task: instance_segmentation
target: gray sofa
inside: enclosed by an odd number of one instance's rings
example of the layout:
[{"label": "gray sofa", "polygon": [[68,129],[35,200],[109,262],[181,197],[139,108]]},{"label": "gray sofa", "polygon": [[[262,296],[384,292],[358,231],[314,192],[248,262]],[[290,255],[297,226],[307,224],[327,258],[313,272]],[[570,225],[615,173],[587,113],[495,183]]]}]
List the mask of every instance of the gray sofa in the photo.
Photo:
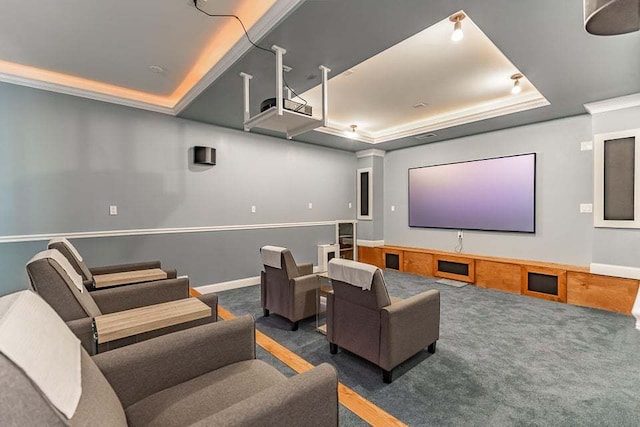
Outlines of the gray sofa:
[{"label": "gray sofa", "polygon": [[[30,321],[22,316],[15,321],[2,322],[13,294],[0,298],[0,412],[3,426],[166,426],[338,426],[337,374],[329,364],[323,364],[307,372],[288,378],[266,363],[256,359],[254,322],[251,315],[181,331],[91,357],[82,348],[69,331],[51,310],[49,317],[43,316],[49,307],[43,302],[45,310],[28,300],[29,310],[19,310],[25,315],[37,314],[35,322],[47,321],[50,329],[44,336],[38,328],[26,328]],[[46,364],[46,373],[56,381],[38,375],[39,368]],[[29,291],[30,295],[20,295],[21,300],[38,297]]]},{"label": "gray sofa", "polygon": [[[123,264],[89,268],[85,263],[83,258],[72,244],[66,239],[61,239],[53,239],[48,244],[48,249],[55,249],[64,255],[77,272],[82,276],[85,287],[90,291],[94,291],[94,275],[101,275],[115,273],[154,269],[162,269],[161,261],[147,261]],[[173,279],[177,278],[177,271],[174,269],[163,269],[167,275],[167,279]]]},{"label": "gray sofa", "polygon": [[438,290],[430,290],[406,299],[389,297],[381,270],[371,265],[340,259],[332,259],[329,264],[329,274],[334,291],[327,296],[327,337],[332,355],[337,353],[339,346],[381,367],[383,371],[383,382],[390,383],[393,379],[392,372],[394,368],[427,347],[430,353],[435,353],[436,342],[439,338],[440,312],[440,295]]},{"label": "gray sofa", "polygon": [[272,311],[292,322],[292,331],[297,330],[301,319],[316,315],[317,311],[317,290],[319,283],[317,275],[313,273],[313,267],[311,263],[297,265],[291,253],[287,248],[271,246],[265,246],[260,250],[264,268],[261,274],[261,302],[265,317],[269,315]]},{"label": "gray sofa", "polygon": [[[163,303],[189,297],[189,282],[187,278],[166,280],[144,283],[133,286],[126,286],[88,292],[83,284],[74,283],[70,275],[74,274],[73,268],[57,250],[48,250],[38,254],[27,264],[26,268],[31,286],[58,314],[68,325],[80,339],[86,350],[91,354],[95,353],[94,340],[92,325],[94,317],[104,314],[113,313],[135,308]],[[96,349],[100,352],[130,344],[174,331],[216,321],[218,297],[214,294],[208,294],[197,297],[211,308],[212,316],[187,322],[178,325],[167,327],[102,344]]]}]

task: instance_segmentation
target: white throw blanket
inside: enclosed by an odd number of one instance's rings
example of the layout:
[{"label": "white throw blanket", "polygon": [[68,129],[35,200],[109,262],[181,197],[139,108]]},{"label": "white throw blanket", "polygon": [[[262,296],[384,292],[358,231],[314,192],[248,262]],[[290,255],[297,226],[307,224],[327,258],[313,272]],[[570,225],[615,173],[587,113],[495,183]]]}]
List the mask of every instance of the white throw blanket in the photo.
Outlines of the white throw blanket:
[{"label": "white throw blanket", "polygon": [[3,296],[0,300],[0,352],[21,369],[50,403],[70,420],[77,408],[81,395],[81,349],[80,342],[63,321],[41,297],[31,291],[27,290]]},{"label": "white throw blanket", "polygon": [[82,278],[76,271],[65,256],[56,249],[51,249],[39,253],[34,256],[28,263],[29,264],[38,260],[45,259],[51,259],[58,263],[60,266],[69,277],[74,285],[80,292],[84,292],[84,287]]},{"label": "white throw blanket", "polygon": [[364,290],[370,290],[372,285],[373,277],[378,268],[372,265],[344,259],[333,258],[329,263],[328,267],[329,277],[332,279],[347,283],[355,286],[360,287]]},{"label": "white throw blanket", "polygon": [[271,267],[280,269],[282,268],[281,261],[281,254],[286,248],[274,246],[263,246],[260,251],[263,264]]},{"label": "white throw blanket", "polygon": [[67,247],[78,262],[83,262],[83,258],[77,250],[71,243],[70,241],[65,238],[55,238],[51,240],[50,240],[48,245],[49,249],[51,245],[55,243],[62,243]]}]

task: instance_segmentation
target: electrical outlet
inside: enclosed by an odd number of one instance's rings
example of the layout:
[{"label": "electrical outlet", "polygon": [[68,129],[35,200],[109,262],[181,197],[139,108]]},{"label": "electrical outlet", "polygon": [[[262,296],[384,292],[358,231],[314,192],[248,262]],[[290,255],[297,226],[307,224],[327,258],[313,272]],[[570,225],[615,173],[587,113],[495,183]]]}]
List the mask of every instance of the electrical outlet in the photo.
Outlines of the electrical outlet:
[{"label": "electrical outlet", "polygon": [[116,216],[118,213],[117,206],[115,205],[110,205],[109,210],[109,215],[112,216]]},{"label": "electrical outlet", "polygon": [[251,207],[251,213],[256,213],[256,207],[257,206],[253,205]]},{"label": "electrical outlet", "polygon": [[457,237],[458,239],[462,239],[463,237],[463,231],[461,230],[460,229],[457,233]]},{"label": "electrical outlet", "polygon": [[395,211],[395,207],[393,204],[391,207],[391,211],[394,212]]},{"label": "electrical outlet", "polygon": [[313,205],[310,201],[308,204],[308,209],[312,209],[313,207]]},{"label": "electrical outlet", "polygon": [[350,201],[348,204],[349,209],[353,208],[352,207],[352,203]]}]

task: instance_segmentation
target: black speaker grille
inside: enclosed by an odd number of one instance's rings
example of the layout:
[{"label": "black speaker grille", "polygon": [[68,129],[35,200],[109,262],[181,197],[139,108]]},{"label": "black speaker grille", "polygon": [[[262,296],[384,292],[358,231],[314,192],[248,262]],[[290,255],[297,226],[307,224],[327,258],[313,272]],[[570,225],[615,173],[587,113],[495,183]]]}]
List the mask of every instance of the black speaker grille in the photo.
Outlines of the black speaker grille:
[{"label": "black speaker grille", "polygon": [[558,295],[558,277],[553,275],[549,275],[538,273],[528,272],[528,290],[531,291],[543,293],[551,295]]},{"label": "black speaker grille", "polygon": [[399,270],[399,255],[390,253],[386,253],[385,256],[385,268]]},{"label": "black speaker grille", "polygon": [[450,261],[438,260],[438,271],[448,273],[460,275],[465,276],[469,276],[469,266],[468,264]]}]

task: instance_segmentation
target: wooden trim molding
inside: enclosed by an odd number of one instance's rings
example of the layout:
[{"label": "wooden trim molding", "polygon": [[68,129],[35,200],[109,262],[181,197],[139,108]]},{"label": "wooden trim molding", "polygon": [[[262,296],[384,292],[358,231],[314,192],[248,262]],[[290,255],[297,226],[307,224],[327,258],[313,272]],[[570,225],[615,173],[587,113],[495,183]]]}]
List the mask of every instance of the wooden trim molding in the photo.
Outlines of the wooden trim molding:
[{"label": "wooden trim molding", "polygon": [[[444,277],[476,284],[480,287],[545,299],[553,301],[613,311],[625,314],[631,314],[640,284],[640,274],[629,278],[613,277],[619,274],[619,269],[611,270],[612,274],[590,272],[588,267],[537,261],[468,254],[460,254],[431,249],[394,246],[389,245],[380,247],[359,247],[359,260],[384,269],[384,253],[402,254],[402,261],[400,271],[430,277]],[[550,295],[543,292],[530,291],[528,286],[529,272],[557,276],[557,295]],[[469,269],[467,277],[438,271],[438,260],[468,263]]]}]

